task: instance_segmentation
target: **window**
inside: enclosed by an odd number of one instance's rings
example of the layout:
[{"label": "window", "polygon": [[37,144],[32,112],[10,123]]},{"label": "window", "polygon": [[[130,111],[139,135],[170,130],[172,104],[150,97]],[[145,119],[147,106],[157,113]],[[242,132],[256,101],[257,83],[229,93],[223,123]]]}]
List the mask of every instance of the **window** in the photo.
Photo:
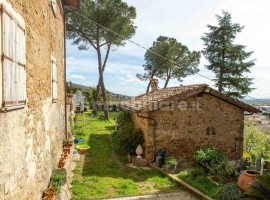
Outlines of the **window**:
[{"label": "window", "polygon": [[52,73],[52,102],[56,102],[58,97],[57,86],[57,67],[56,60],[53,56],[51,59]]},{"label": "window", "polygon": [[[6,110],[15,108],[24,107],[26,103],[26,69],[25,46],[25,31],[24,22],[20,16],[12,10],[7,10],[5,6],[1,4],[1,11],[2,9],[1,18],[1,43],[2,41],[1,50],[1,75],[0,75],[2,83],[0,100],[2,101],[1,108]],[[17,17],[21,19],[17,21]]]}]

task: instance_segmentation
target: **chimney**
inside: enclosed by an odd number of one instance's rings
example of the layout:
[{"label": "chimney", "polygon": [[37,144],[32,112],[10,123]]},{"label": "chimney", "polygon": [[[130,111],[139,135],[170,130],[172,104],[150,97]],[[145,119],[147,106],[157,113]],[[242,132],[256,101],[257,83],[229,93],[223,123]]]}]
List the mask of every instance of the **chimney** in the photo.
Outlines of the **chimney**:
[{"label": "chimney", "polygon": [[158,79],[153,78],[150,80],[151,92],[153,92],[158,90]]}]

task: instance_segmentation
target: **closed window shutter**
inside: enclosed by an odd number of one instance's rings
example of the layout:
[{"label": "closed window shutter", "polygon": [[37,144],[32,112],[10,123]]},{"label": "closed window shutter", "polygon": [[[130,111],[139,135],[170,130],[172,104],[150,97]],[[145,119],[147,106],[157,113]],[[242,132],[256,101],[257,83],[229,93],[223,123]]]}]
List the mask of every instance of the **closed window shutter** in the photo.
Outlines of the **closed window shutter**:
[{"label": "closed window shutter", "polygon": [[54,59],[52,59],[52,98],[53,102],[56,102],[58,97],[57,82],[57,69],[56,60]]},{"label": "closed window shutter", "polygon": [[25,55],[25,30],[22,26],[18,24],[17,20],[13,17],[3,8],[2,16],[3,30],[2,29],[3,45],[2,63],[3,71],[3,104],[2,102],[3,107],[9,107],[21,105],[26,105],[26,73],[25,66],[26,62]]}]

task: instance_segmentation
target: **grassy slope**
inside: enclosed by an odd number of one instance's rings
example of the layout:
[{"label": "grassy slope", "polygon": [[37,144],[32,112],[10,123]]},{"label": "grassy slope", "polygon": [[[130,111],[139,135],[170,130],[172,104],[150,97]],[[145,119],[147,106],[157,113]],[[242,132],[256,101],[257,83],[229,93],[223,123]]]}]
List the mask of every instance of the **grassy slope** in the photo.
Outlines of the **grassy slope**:
[{"label": "grassy slope", "polygon": [[[140,169],[134,169],[129,167],[125,164],[116,159],[113,159],[109,136],[114,129],[114,121],[107,122],[98,117],[94,118],[91,118],[89,113],[85,113],[85,117],[86,121],[85,134],[83,134],[83,115],[79,115],[77,121],[76,137],[81,137],[85,138],[84,144],[90,145],[90,148],[87,153],[84,160],[82,159],[77,163],[77,167],[74,171],[74,179],[72,183],[72,191],[75,199],[103,198],[117,196],[151,193],[152,192],[173,190],[178,187],[166,177],[165,177],[156,171]],[[114,113],[111,113],[111,119],[114,119]]]}]

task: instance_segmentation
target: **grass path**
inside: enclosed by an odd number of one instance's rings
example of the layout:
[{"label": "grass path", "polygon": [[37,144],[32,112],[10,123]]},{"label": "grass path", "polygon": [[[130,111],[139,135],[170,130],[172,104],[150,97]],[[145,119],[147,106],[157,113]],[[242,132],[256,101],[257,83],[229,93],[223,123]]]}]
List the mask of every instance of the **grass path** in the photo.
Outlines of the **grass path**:
[{"label": "grass path", "polygon": [[[85,156],[82,156],[74,171],[74,179],[72,182],[72,190],[75,200],[112,197],[128,195],[143,194],[156,192],[169,191],[177,189],[177,185],[157,171],[141,169],[135,169],[128,167],[126,163],[122,163],[124,159],[116,154],[113,149],[113,144],[111,134],[114,129],[114,121],[112,120],[108,122],[104,121],[101,117],[91,118],[89,113],[85,113],[85,133],[83,133],[83,116],[82,114],[78,116],[76,124],[76,137],[82,137],[85,139],[84,144],[90,145],[90,148]],[[114,118],[114,113],[111,113],[111,118]]]}]

